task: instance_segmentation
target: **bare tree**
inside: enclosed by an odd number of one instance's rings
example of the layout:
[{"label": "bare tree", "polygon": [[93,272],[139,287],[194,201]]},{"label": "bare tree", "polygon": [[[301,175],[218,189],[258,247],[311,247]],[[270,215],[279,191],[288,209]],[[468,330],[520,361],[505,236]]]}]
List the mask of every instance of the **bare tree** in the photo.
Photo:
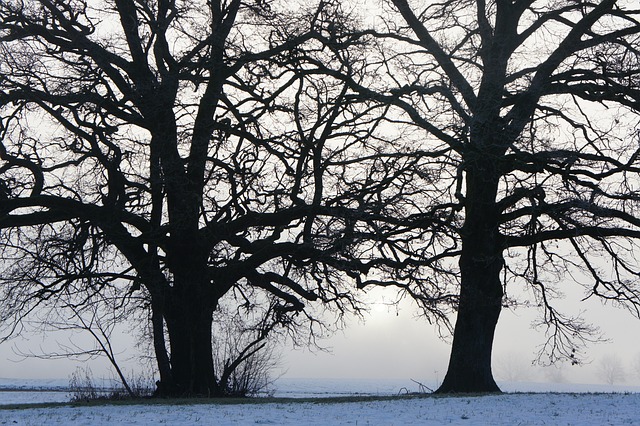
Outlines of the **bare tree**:
[{"label": "bare tree", "polygon": [[640,379],[640,353],[638,353],[633,357],[631,368],[636,377],[636,379]]},{"label": "bare tree", "polygon": [[[327,328],[317,310],[332,310],[339,316],[362,309],[347,286],[387,261],[375,243],[394,231],[377,225],[375,218],[401,198],[391,185],[400,174],[410,181],[411,160],[394,159],[391,167],[379,160],[377,143],[371,137],[381,119],[381,105],[355,98],[343,81],[326,73],[329,69],[359,81],[358,66],[364,56],[350,27],[353,21],[336,2],[321,1],[297,11],[285,2],[134,0],[11,0],[0,3],[0,214],[3,304],[0,316],[8,336],[20,332],[21,322],[38,309],[82,308],[92,296],[110,289],[124,302],[141,291],[152,327],[154,349],[160,377],[160,395],[223,395],[226,391],[231,371],[250,359],[267,334],[278,328],[317,337]],[[218,372],[213,359],[212,319],[223,297],[231,298],[240,310],[263,313],[255,338]]]},{"label": "bare tree", "polygon": [[532,306],[541,308],[540,326],[545,329],[547,341],[541,353],[550,363],[562,358],[579,363],[581,345],[597,336],[597,330],[580,318],[560,313],[554,300],[562,295],[561,287],[573,281],[584,286],[584,298],[599,297],[639,315],[637,240],[640,235],[637,180],[640,138],[637,112],[640,106],[640,13],[634,1],[449,0],[425,3],[390,0],[369,34],[377,43],[367,58],[371,76],[368,80],[348,81],[352,89],[367,98],[390,105],[386,122],[399,156],[409,152],[419,156],[420,178],[405,196],[415,201],[404,215],[406,228],[422,233],[402,249],[393,248],[407,266],[405,274],[384,285],[396,285],[422,302],[427,314],[439,312],[434,305],[454,302],[457,312],[449,369],[439,392],[499,391],[491,371],[492,341],[502,307]]},{"label": "bare tree", "polygon": [[[68,306],[61,312],[50,313],[46,319],[38,322],[44,329],[39,330],[51,337],[52,332],[65,331],[71,333],[66,343],[58,342],[59,350],[55,352],[39,353],[20,353],[24,356],[48,359],[73,358],[85,361],[98,357],[106,357],[128,396],[133,397],[138,396],[129,383],[124,371],[118,359],[118,348],[114,342],[113,335],[115,327],[126,323],[127,319],[123,310],[104,311],[104,305],[96,303],[89,303],[80,307]],[[91,336],[92,345],[88,347],[74,340],[74,334],[79,332]],[[58,314],[66,314],[71,316],[65,316],[54,318]]]},{"label": "bare tree", "polygon": [[510,382],[520,382],[528,380],[530,378],[531,368],[531,363],[527,358],[527,357],[517,353],[509,353],[501,356],[497,357],[493,365],[499,380]]},{"label": "bare tree", "polygon": [[[586,298],[596,295],[640,314],[635,240],[640,236],[637,208],[639,65],[637,8],[629,1],[448,0],[423,6],[392,0],[375,28],[358,32],[337,2],[322,2],[298,13],[278,2],[198,2],[113,0],[102,5],[80,1],[8,1],[0,4],[2,134],[0,203],[5,285],[3,323],[16,325],[27,312],[54,301],[75,282],[75,299],[108,286],[148,292],[155,350],[162,383],[169,394],[222,394],[212,358],[212,318],[222,296],[231,294],[240,306],[261,306],[267,324],[299,329],[302,322],[313,334],[320,324],[307,307],[317,301],[340,314],[360,308],[346,284],[399,286],[403,294],[418,299],[426,316],[450,328],[448,313],[457,310],[451,361],[439,392],[499,391],[491,371],[492,341],[501,308],[522,304],[541,307],[548,340],[543,352],[553,361],[565,357],[577,363],[580,346],[594,328],[556,310],[554,300],[570,274],[584,285]],[[602,255],[609,257],[611,269],[598,267]]]},{"label": "bare tree", "polygon": [[256,395],[260,393],[268,393],[270,387],[275,379],[273,375],[276,369],[280,368],[280,356],[276,346],[278,342],[269,328],[265,329],[264,318],[269,316],[263,313],[247,315],[241,308],[234,313],[219,309],[214,316],[214,365],[217,371],[221,372],[220,382],[229,395],[239,396]]},{"label": "bare tree", "polygon": [[609,354],[600,358],[598,365],[598,374],[601,379],[602,380],[609,385],[613,385],[617,383],[624,382],[626,378],[626,374],[620,358],[617,354]]},{"label": "bare tree", "polygon": [[545,376],[549,382],[554,383],[566,383],[567,380],[564,374],[564,371],[561,365],[554,364],[544,367],[544,372]]}]

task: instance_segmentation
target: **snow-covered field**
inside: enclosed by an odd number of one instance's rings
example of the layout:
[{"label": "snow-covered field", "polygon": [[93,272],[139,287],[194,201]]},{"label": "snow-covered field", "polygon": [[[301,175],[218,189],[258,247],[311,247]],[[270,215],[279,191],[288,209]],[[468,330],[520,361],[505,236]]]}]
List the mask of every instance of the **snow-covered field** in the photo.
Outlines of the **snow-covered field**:
[{"label": "snow-covered field", "polygon": [[[504,383],[500,386],[506,391],[535,391],[532,393],[512,393],[488,396],[394,398],[390,400],[351,402],[289,402],[265,403],[259,400],[241,404],[148,405],[62,406],[43,408],[2,409],[2,405],[25,403],[68,401],[70,396],[64,380],[47,382],[0,379],[0,425],[110,425],[115,424],[132,425],[159,424],[182,425],[208,424],[223,425],[275,424],[290,425],[442,425],[625,425],[640,424],[640,388],[631,386],[619,387],[568,384]],[[275,384],[274,395],[282,397],[320,397],[358,395],[391,396],[419,390],[414,382],[398,380],[281,379]]]},{"label": "snow-covered field", "polygon": [[273,403],[172,405],[149,405],[39,408],[0,410],[0,424],[31,425],[130,425],[159,424],[182,425],[208,424],[223,425],[275,424],[280,425],[413,425],[545,425],[631,425],[640,423],[640,394],[508,394],[492,396],[464,397],[430,397],[349,403],[321,403],[295,402]]}]

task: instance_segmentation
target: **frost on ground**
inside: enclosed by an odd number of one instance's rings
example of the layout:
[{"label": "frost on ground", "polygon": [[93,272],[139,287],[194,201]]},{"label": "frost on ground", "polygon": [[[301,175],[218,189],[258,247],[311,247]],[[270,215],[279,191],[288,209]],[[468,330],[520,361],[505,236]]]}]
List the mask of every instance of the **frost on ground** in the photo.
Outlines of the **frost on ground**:
[{"label": "frost on ground", "polygon": [[452,424],[467,425],[501,424],[508,425],[619,425],[640,423],[640,394],[547,394],[507,394],[491,396],[463,397],[430,397],[349,403],[302,403],[298,402],[274,403],[171,405],[148,405],[40,408],[0,410],[0,425],[65,425],[160,424],[183,425],[206,424],[231,425],[266,424],[291,425],[357,425],[405,425],[409,424],[430,425]]}]

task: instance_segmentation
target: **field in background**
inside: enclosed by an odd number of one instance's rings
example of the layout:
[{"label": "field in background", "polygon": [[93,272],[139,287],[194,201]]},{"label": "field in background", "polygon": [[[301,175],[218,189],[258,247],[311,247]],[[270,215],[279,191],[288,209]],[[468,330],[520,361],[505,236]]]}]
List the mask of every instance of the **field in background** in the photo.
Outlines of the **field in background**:
[{"label": "field in background", "polygon": [[[389,396],[404,395],[419,392],[427,392],[437,387],[437,383],[425,381],[423,386],[409,379],[324,379],[280,378],[274,383],[267,396],[286,398],[321,398],[351,396]],[[32,379],[12,379],[0,378],[0,405],[67,402],[72,398],[72,392],[68,389],[69,379],[36,380]],[[528,392],[601,393],[614,392],[621,393],[628,392],[640,394],[640,386],[562,383],[502,382],[500,387],[506,392]],[[113,389],[114,383],[108,380],[97,381],[96,385],[102,387],[105,393]]]}]

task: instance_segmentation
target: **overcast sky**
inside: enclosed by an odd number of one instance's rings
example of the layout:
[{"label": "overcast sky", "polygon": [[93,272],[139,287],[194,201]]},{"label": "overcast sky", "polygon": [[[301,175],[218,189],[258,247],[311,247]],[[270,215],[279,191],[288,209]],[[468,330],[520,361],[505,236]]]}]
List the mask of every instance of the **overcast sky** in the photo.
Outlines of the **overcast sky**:
[{"label": "overcast sky", "polygon": [[[287,376],[294,377],[410,378],[417,380],[441,380],[446,370],[451,344],[438,338],[435,328],[422,319],[413,317],[415,310],[407,302],[397,316],[380,305],[374,306],[372,314],[365,324],[353,323],[344,333],[335,335],[329,342],[333,347],[332,353],[310,353],[306,351],[289,352],[285,358],[288,364]],[[640,384],[640,378],[634,377],[633,366],[636,357],[640,355],[640,321],[625,311],[608,306],[604,308],[598,300],[576,304],[567,303],[574,310],[586,310],[584,317],[600,325],[601,331],[609,338],[609,342],[589,345],[586,352],[587,362],[581,366],[561,365],[562,373],[566,381],[582,383],[597,383],[602,381],[598,375],[598,368],[601,358],[613,354],[619,357],[628,375],[627,384]],[[544,331],[532,329],[530,325],[537,315],[535,309],[521,309],[514,311],[503,310],[498,324],[494,346],[493,369],[497,380],[504,379],[508,374],[521,376],[520,380],[537,381],[549,380],[549,373],[539,367],[531,366],[539,347],[544,341]]]},{"label": "overcast sky", "polygon": [[[363,324],[356,319],[351,320],[347,329],[320,343],[331,350],[326,352],[301,349],[294,350],[289,346],[283,348],[282,371],[285,377],[324,378],[387,378],[414,379],[420,381],[440,381],[445,373],[450,349],[450,341],[443,341],[438,336],[437,330],[424,319],[415,317],[416,308],[408,301],[402,305],[400,311],[389,310],[381,303],[371,305],[371,312]],[[585,311],[584,318],[599,326],[610,342],[589,345],[586,355],[587,363],[582,366],[561,365],[566,381],[589,383],[601,382],[598,372],[599,362],[608,355],[618,356],[627,374],[627,384],[640,383],[638,373],[633,370],[633,364],[640,355],[640,320],[634,318],[626,311],[609,306],[603,307],[599,301],[593,300],[578,304],[573,299],[564,304],[569,312]],[[531,329],[530,324],[537,314],[536,310],[523,308],[514,312],[503,310],[498,325],[494,347],[494,374],[499,381],[509,375],[519,375],[522,380],[542,381],[548,378],[541,368],[531,366],[539,345],[545,341],[543,331]],[[0,345],[0,377],[23,378],[68,378],[79,363],[65,360],[26,359],[15,353],[16,349],[26,352],[31,351],[37,353],[55,350],[55,338],[64,342],[65,336],[26,335]],[[94,374],[108,376],[105,360],[88,362]],[[124,349],[134,347],[133,337],[122,332],[116,343]],[[129,350],[120,354],[121,363],[131,370],[137,364],[129,359],[136,353]],[[376,290],[378,298],[384,293]]]},{"label": "overcast sky", "polygon": [[[446,370],[450,344],[438,338],[435,328],[423,319],[415,317],[415,308],[407,301],[397,315],[395,310],[390,311],[381,303],[373,304],[366,324],[353,319],[348,328],[321,343],[331,348],[330,352],[312,351],[287,347],[283,350],[281,372],[285,377],[326,378],[414,379],[427,384],[441,380]],[[562,366],[562,376],[567,382],[584,383],[601,383],[598,370],[600,359],[613,353],[619,357],[627,374],[626,385],[640,384],[640,380],[633,370],[634,358],[640,355],[640,322],[625,311],[611,307],[602,307],[599,301],[590,301],[578,305],[567,303],[569,310],[586,310],[585,317],[599,324],[611,342],[589,345],[587,356],[591,362],[582,366]],[[537,346],[543,343],[543,332],[530,329],[531,320],[535,317],[534,309],[521,309],[515,312],[503,311],[499,321],[494,349],[494,373],[498,381],[510,375],[525,381],[542,381],[551,379],[544,369],[530,365],[535,356]],[[29,359],[17,362],[21,357],[13,353],[14,347],[36,351],[53,347],[52,336],[46,338],[36,335],[26,339],[19,339],[0,345],[0,377],[23,378],[68,378],[78,364],[70,361]],[[93,360],[88,363],[96,377],[109,377],[105,362]],[[125,360],[134,353],[128,350],[119,356],[127,369],[137,368],[136,363]],[[122,332],[118,342],[122,347],[133,346],[133,339]],[[379,301],[385,291],[377,290],[375,295]]]}]

